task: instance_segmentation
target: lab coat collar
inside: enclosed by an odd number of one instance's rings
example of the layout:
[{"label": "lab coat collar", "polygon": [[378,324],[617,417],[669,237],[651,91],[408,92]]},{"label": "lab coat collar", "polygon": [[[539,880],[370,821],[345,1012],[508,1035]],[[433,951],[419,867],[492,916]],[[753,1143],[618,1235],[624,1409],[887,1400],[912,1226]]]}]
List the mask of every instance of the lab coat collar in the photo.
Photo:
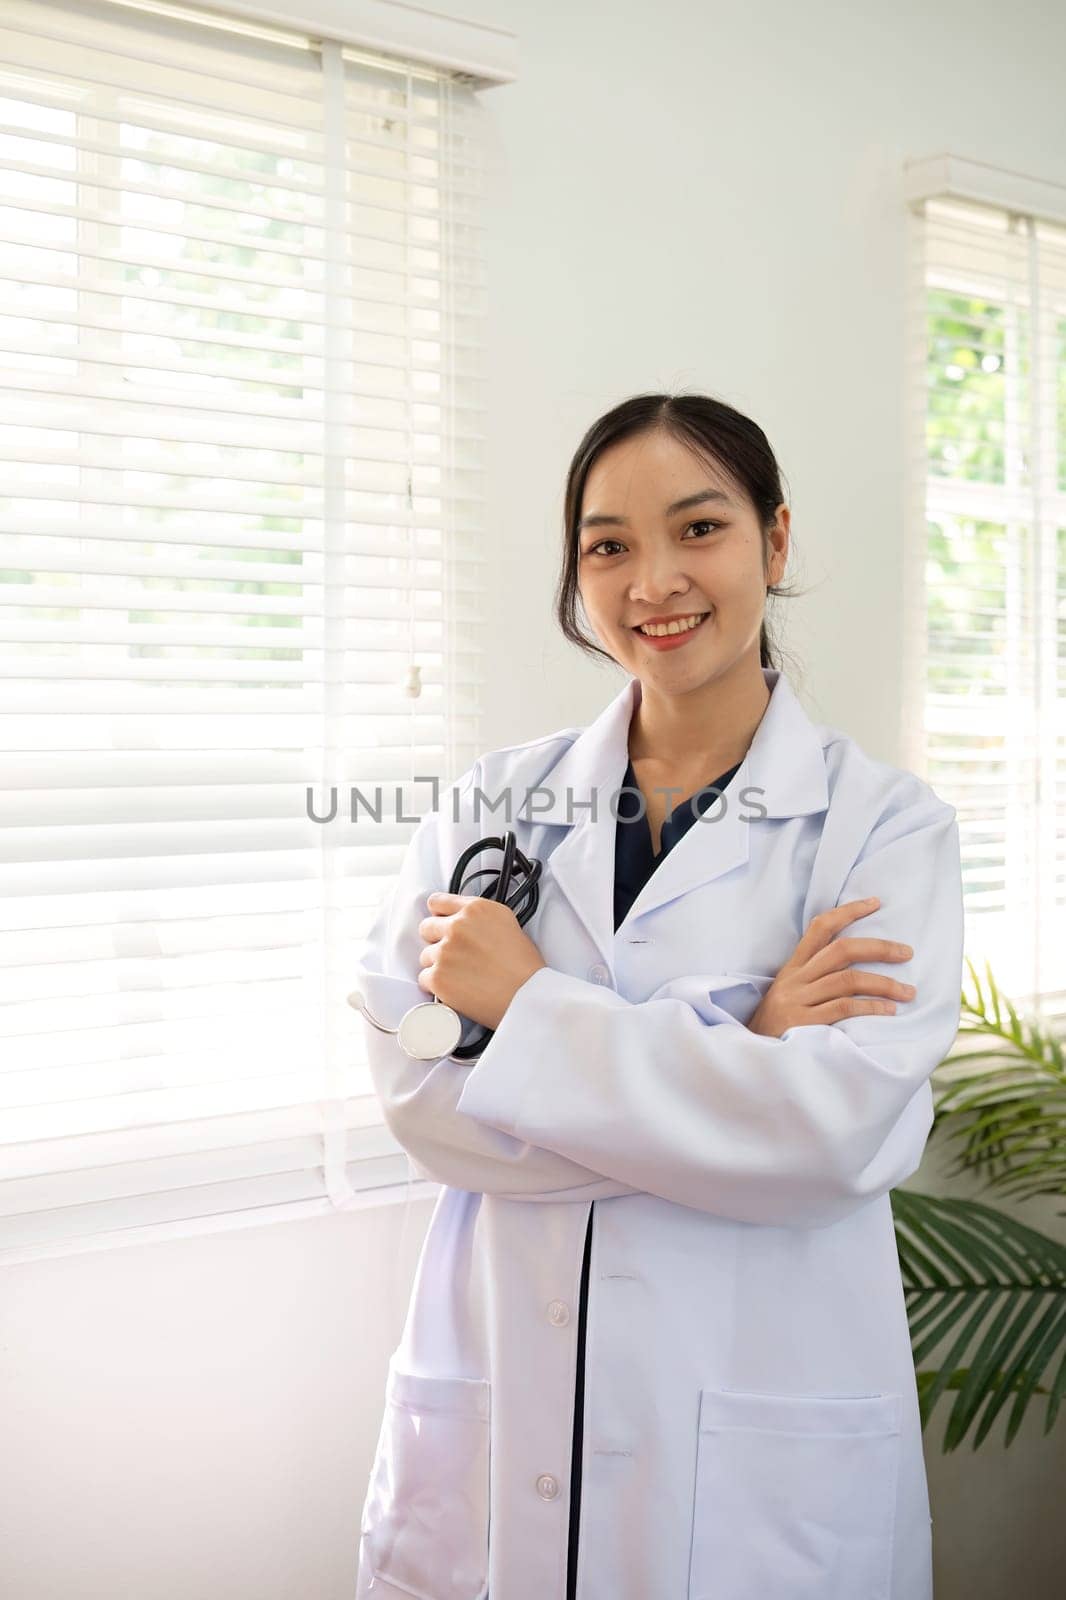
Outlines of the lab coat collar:
[{"label": "lab coat collar", "polygon": [[[828,797],[822,737],[779,669],[761,668],[771,697],[747,752],[725,795],[688,829],[643,886],[618,932],[638,917],[746,863],[749,853],[750,827],[765,819],[813,814],[827,809]],[[601,954],[610,961],[614,942],[613,892],[616,825],[611,805],[626,776],[630,722],[641,697],[640,679],[632,676],[596,719],[581,732],[516,813],[524,820],[566,827],[569,833],[553,848],[547,869],[585,924]],[[595,812],[584,805],[595,796]]]}]

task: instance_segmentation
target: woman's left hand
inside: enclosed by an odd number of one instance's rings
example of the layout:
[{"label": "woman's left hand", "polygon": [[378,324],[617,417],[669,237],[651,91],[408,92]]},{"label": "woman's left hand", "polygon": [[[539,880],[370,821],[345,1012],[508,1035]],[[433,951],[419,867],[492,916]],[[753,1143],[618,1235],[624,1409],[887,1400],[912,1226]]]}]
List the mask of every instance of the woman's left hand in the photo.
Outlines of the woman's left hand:
[{"label": "woman's left hand", "polygon": [[515,993],[534,972],[547,965],[533,941],[525,933],[514,912],[503,903],[477,896],[437,892],[430,894],[426,902],[432,914],[418,924],[418,934],[427,942],[420,958],[419,986],[470,1020],[496,1030]]}]

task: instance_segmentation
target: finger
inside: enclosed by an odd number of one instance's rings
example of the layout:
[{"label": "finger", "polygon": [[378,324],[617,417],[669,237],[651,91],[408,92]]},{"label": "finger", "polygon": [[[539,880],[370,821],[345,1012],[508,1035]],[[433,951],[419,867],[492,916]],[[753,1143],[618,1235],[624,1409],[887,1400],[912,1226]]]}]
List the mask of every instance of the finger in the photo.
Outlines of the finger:
[{"label": "finger", "polygon": [[812,918],[798,944],[789,964],[802,964],[831,941],[839,931],[860,917],[871,914],[881,903],[877,896],[869,899],[846,903],[841,906],[830,908]]},{"label": "finger", "polygon": [[914,985],[889,976],[864,971],[860,969],[848,968],[842,971],[828,974],[805,986],[802,1000],[810,1006],[840,997],[857,995],[880,996],[905,1001],[913,1000],[916,992]]},{"label": "finger", "polygon": [[809,1010],[804,1020],[814,1023],[830,1024],[864,1015],[896,1013],[896,1003],[886,999],[867,999],[860,996],[852,996],[830,1001]]},{"label": "finger", "polygon": [[477,897],[457,894],[441,891],[435,891],[428,896],[426,902],[431,911],[446,914],[451,914],[458,910],[464,905]]},{"label": "finger", "polygon": [[449,918],[442,916],[431,916],[422,920],[418,925],[417,932],[425,944],[440,941],[448,930]]},{"label": "finger", "polygon": [[829,972],[838,970],[860,960],[888,962],[910,960],[914,953],[910,945],[898,942],[880,939],[848,937],[832,940],[825,948],[815,954],[805,963],[806,973],[812,977],[819,977]]},{"label": "finger", "polygon": [[430,994],[434,994],[434,976],[431,968],[426,968],[420,972],[417,981],[418,985],[425,991]]}]

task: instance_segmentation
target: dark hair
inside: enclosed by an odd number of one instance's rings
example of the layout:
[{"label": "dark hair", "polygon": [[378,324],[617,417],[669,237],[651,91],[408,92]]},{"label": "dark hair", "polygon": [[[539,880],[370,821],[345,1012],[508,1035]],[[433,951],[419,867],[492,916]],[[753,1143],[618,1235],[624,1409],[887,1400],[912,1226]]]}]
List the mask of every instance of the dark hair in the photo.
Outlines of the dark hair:
[{"label": "dark hair", "polygon": [[[584,633],[578,621],[578,523],[586,481],[595,460],[611,445],[658,429],[693,447],[695,452],[715,464],[751,500],[767,545],[777,509],[784,501],[780,469],[764,432],[755,422],[725,403],[701,394],[649,394],[637,395],[618,404],[591,425],[574,454],[565,483],[563,562],[555,593],[556,616],[564,636],[588,654],[614,659]],[[760,658],[762,667],[779,668],[777,653],[764,618],[760,634]],[[779,584],[767,587],[767,595],[789,597],[795,592]]]}]

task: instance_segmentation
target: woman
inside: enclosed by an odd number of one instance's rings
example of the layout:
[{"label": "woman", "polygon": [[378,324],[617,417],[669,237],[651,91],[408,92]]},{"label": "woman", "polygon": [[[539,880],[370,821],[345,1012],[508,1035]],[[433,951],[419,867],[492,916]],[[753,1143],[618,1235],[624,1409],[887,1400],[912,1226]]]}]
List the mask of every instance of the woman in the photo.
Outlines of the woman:
[{"label": "woman", "polygon": [[[755,423],[711,398],[648,395],[621,404],[591,427],[569,470],[558,616],[566,636],[622,666],[628,682],[593,723],[484,755],[419,825],[392,897],[376,918],[359,976],[371,1013],[389,1027],[431,994],[495,1034],[475,1063],[410,1060],[391,1037],[367,1027],[371,1069],[389,1129],[441,1189],[421,1254],[404,1335],[391,1360],[384,1418],[363,1517],[358,1596],[459,1600],[877,1600],[929,1600],[930,1522],[913,1367],[888,1192],[917,1168],[932,1119],[929,1075],[956,1037],[962,976],[962,892],[956,814],[919,777],[871,758],[846,734],[811,722],[774,662],[763,615],[787,565],[790,517],[771,447]],[[543,867],[540,904],[528,928],[495,900],[438,892],[467,846],[508,826]],[[578,599],[599,645],[577,625]]]}]

